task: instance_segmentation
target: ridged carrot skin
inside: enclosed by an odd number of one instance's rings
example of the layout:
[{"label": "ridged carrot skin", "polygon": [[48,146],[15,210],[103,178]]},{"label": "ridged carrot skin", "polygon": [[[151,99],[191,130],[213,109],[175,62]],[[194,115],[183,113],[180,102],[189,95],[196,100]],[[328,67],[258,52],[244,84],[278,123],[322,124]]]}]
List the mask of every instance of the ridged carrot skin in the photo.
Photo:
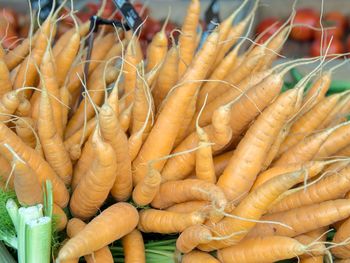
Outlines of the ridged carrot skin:
[{"label": "ridged carrot skin", "polygon": [[137,210],[131,205],[127,203],[119,202],[109,207],[87,224],[77,235],[73,237],[63,246],[59,252],[58,257],[59,260],[67,260],[81,257],[81,256],[90,254],[102,248],[128,234],[136,227],[139,218]]},{"label": "ridged carrot skin", "polygon": [[134,230],[122,238],[122,242],[125,260],[125,263],[145,263],[146,261],[145,256],[145,252],[144,241],[142,235],[139,230],[135,229]]},{"label": "ridged carrot skin", "polygon": [[219,261],[208,253],[197,250],[196,250],[189,253],[183,255],[181,262],[182,263],[196,263],[200,262],[213,263],[219,263]]},{"label": "ridged carrot skin", "polygon": [[194,248],[200,244],[206,243],[210,242],[212,236],[211,231],[207,228],[203,226],[199,225],[194,225],[196,226],[191,226],[187,228],[181,233],[176,242],[176,247],[180,252],[184,253],[188,253],[194,249]]}]

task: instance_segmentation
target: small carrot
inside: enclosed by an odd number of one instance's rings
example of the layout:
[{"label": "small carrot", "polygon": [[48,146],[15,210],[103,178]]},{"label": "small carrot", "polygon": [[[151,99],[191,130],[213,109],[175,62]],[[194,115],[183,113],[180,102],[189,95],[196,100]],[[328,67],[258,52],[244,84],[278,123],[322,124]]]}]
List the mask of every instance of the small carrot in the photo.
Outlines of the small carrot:
[{"label": "small carrot", "polygon": [[10,119],[10,114],[13,114],[16,110],[20,103],[19,97],[15,91],[11,91],[3,95],[0,99],[0,113],[1,113],[0,117],[0,121],[4,122]]},{"label": "small carrot", "polygon": [[210,205],[210,203],[206,201],[190,201],[181,203],[177,204],[174,204],[174,205],[167,208],[166,207],[166,211],[180,213],[189,213],[197,211],[201,211],[206,207]]},{"label": "small carrot", "polygon": [[64,211],[59,206],[54,203],[53,206],[53,214],[54,226],[57,231],[61,231],[65,229],[68,221],[67,217]]},{"label": "small carrot", "polygon": [[12,85],[10,77],[10,73],[7,66],[4,61],[3,59],[0,59],[0,97],[1,97],[6,93],[12,90]]},{"label": "small carrot", "polygon": [[188,7],[186,15],[181,29],[181,33],[179,37],[179,66],[178,70],[179,78],[181,78],[187,68],[191,63],[195,52],[196,47],[195,43],[197,27],[198,27],[200,12],[200,1],[196,0],[192,0]]},{"label": "small carrot", "polygon": [[106,142],[112,146],[116,161],[117,169],[115,175],[115,179],[112,183],[111,193],[114,198],[119,201],[127,200],[130,196],[132,191],[132,181],[131,162],[130,158],[128,154],[128,142],[127,138],[125,134],[121,129],[116,116],[112,108],[108,104],[104,104],[101,109],[99,117],[99,121],[101,129],[101,133]]},{"label": "small carrot", "polygon": [[130,126],[131,122],[131,118],[132,114],[133,104],[131,104],[119,114],[118,118],[120,123],[121,129],[125,132],[127,132]]},{"label": "small carrot", "polygon": [[88,169],[86,174],[81,178],[72,195],[70,203],[70,209],[73,215],[84,220],[89,218],[96,214],[99,208],[107,198],[110,191],[116,178],[117,164],[114,151],[111,145],[103,141],[98,129],[96,129],[92,137],[93,156],[96,156],[90,168]]},{"label": "small carrot", "polygon": [[19,117],[30,117],[32,109],[31,103],[27,99],[23,98],[20,98],[20,102],[15,112],[15,115]]},{"label": "small carrot", "polygon": [[260,220],[267,220],[282,223],[289,226],[289,228],[275,224],[258,224],[247,235],[248,238],[254,238],[261,236],[281,235],[291,237],[299,235],[319,228],[349,217],[350,213],[350,201],[347,199],[336,199],[338,200],[333,200],[301,207],[278,213],[264,215]]},{"label": "small carrot", "polygon": [[37,143],[37,138],[35,135],[35,123],[33,119],[26,117],[21,117],[23,118],[19,118],[15,123],[16,127],[16,133],[22,140],[24,142],[29,146],[34,149]]},{"label": "small carrot", "polygon": [[346,120],[345,116],[348,114],[349,110],[349,106],[350,96],[348,95],[338,103],[328,115],[327,117],[319,127],[319,129],[330,127],[342,122],[346,121]]},{"label": "small carrot", "polygon": [[295,239],[287,237],[281,236],[265,236],[267,237],[262,237],[247,239],[237,244],[227,248],[222,249],[218,251],[218,259],[223,263],[234,263],[243,262],[247,263],[262,262],[260,263],[269,262],[273,262],[285,259],[289,259],[303,254],[307,251],[307,247]]},{"label": "small carrot", "polygon": [[59,260],[64,260],[71,259],[90,254],[104,247],[131,232],[137,224],[139,217],[136,209],[131,204],[120,202],[110,206],[86,225],[78,234],[73,237],[63,246],[59,252],[58,257]]},{"label": "small carrot", "polygon": [[327,92],[330,86],[331,82],[331,76],[330,72],[326,71],[328,72],[323,72],[314,82],[308,91],[304,99],[303,105],[304,104],[308,103],[308,107],[310,108],[318,103],[323,99]]},{"label": "small carrot", "polygon": [[45,88],[43,88],[41,93],[39,114],[39,118],[37,123],[38,127],[38,134],[44,151],[45,157],[54,170],[64,182],[67,186],[71,183],[72,175],[73,170],[71,161],[68,153],[65,148],[61,137],[56,128],[54,118],[53,111],[48,94]]},{"label": "small carrot", "polygon": [[68,121],[69,107],[71,96],[66,86],[62,86],[60,89],[60,98],[62,102],[65,105],[61,105],[62,125],[62,127],[66,127]]},{"label": "small carrot", "polygon": [[[93,251],[92,255],[85,255],[84,257],[87,263],[98,263],[100,262],[111,263],[113,262],[113,258],[110,250],[109,250],[108,246],[106,246],[94,252]],[[71,238],[75,236],[84,229],[86,225],[84,222],[77,218],[73,218],[68,221],[67,228],[67,235]]]},{"label": "small carrot", "polygon": [[225,197],[222,191],[219,187],[215,186],[215,184],[196,179],[185,179],[187,180],[172,181],[166,182],[161,185],[157,194],[151,203],[152,207],[163,209],[171,206],[177,203],[182,203],[187,201],[196,200],[210,201],[215,208],[221,211],[225,209],[227,202]]},{"label": "small carrot", "polygon": [[187,227],[203,223],[205,219],[204,215],[200,212],[186,213],[178,213],[165,211],[161,210],[151,209],[146,209],[139,212],[140,220],[139,219],[138,229],[145,233],[150,233],[148,232],[166,234],[181,232],[184,231]]},{"label": "small carrot", "polygon": [[135,187],[132,194],[133,201],[137,204],[141,206],[144,206],[150,204],[159,190],[160,185],[161,181],[161,174],[156,170],[152,168],[152,165],[149,166],[149,171],[146,175]]},{"label": "small carrot", "polygon": [[141,232],[136,229],[134,229],[134,230],[122,238],[122,242],[124,255],[125,259],[125,263],[132,263],[136,262],[141,263],[145,263],[146,261],[145,254],[145,250],[143,238]]},{"label": "small carrot", "polygon": [[123,69],[125,71],[124,76],[124,92],[126,95],[126,104],[129,105],[133,102],[134,95],[134,91],[136,87],[137,69],[137,59],[135,49],[135,41],[132,39],[129,43],[127,47],[124,60]]},{"label": "small carrot", "polygon": [[344,259],[349,258],[350,258],[349,245],[347,243],[343,245],[341,245],[341,242],[348,241],[350,233],[350,221],[348,218],[346,221],[341,224],[334,236],[333,241],[334,243],[339,244],[340,242],[340,246],[334,246],[331,250],[332,254],[338,258]]},{"label": "small carrot", "polygon": [[181,233],[176,242],[176,247],[179,251],[183,253],[187,253],[191,252],[194,248],[200,244],[206,243],[210,242],[212,236],[211,231],[207,228],[203,226],[198,225],[194,225],[187,228]]},{"label": "small carrot", "polygon": [[183,255],[181,263],[195,263],[199,262],[214,263],[219,263],[219,261],[211,255],[208,253],[197,250],[195,250]]},{"label": "small carrot", "polygon": [[315,204],[334,199],[341,198],[350,188],[350,168],[347,167],[337,172],[327,176],[321,180],[309,186],[305,189],[302,189],[287,196],[272,206],[269,211],[272,213],[280,212],[303,206]]}]

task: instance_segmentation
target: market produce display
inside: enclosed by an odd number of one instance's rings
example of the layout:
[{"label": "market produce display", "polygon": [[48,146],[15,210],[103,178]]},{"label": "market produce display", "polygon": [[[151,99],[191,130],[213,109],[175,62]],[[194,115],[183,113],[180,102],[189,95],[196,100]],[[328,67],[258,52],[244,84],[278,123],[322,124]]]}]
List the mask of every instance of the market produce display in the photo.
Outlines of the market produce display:
[{"label": "market produce display", "polygon": [[[291,9],[291,16],[275,28],[261,27],[255,40],[247,40],[259,2],[255,1],[253,7],[240,22],[233,24],[234,19],[249,1],[245,0],[211,32],[201,45],[200,16],[201,4],[199,0],[190,0],[178,39],[165,33],[171,13],[147,45],[147,53],[142,52],[139,36],[142,26],[135,31],[117,27],[102,27],[96,32],[89,32],[90,20],[76,18],[72,2],[64,1],[49,13],[47,18],[13,48],[0,47],[0,262],[13,263],[130,262],[202,262],[243,263],[288,261],[287,262],[350,262],[350,126],[349,115],[350,84],[333,80],[333,73],[346,64],[345,54],[328,55],[331,46],[327,44],[323,56],[288,60],[276,65],[272,65],[290,35],[301,37],[296,30],[298,13]],[[70,18],[74,26],[58,35],[63,20]],[[109,7],[106,0],[94,12],[102,18]],[[299,74],[298,67],[312,64],[312,69],[305,75]],[[86,46],[86,38],[95,33],[92,46]],[[285,76],[291,72],[293,81],[285,83]],[[269,37],[257,44],[266,33]],[[336,60],[337,65],[330,67],[329,63]]]}]

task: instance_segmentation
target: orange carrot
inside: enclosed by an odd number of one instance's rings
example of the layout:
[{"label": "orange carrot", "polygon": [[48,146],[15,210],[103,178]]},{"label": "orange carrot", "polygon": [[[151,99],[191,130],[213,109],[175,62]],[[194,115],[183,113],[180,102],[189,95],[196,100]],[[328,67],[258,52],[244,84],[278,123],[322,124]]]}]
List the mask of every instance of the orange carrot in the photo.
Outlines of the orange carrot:
[{"label": "orange carrot", "polygon": [[107,198],[115,180],[117,168],[117,163],[114,150],[108,143],[104,142],[99,133],[97,128],[92,137],[93,156],[96,157],[85,175],[81,178],[72,195],[70,203],[70,209],[73,215],[84,220],[89,218],[96,214],[99,208]]},{"label": "orange carrot", "polygon": [[203,252],[201,251],[195,250],[183,255],[181,263],[195,263],[199,262],[214,263],[219,263],[219,261],[208,253]]},{"label": "orange carrot", "polygon": [[10,73],[3,59],[0,59],[0,97],[1,97],[6,93],[12,90],[12,85],[10,77]]},{"label": "orange carrot", "polygon": [[30,117],[32,108],[31,105],[31,104],[28,100],[24,98],[20,98],[20,102],[15,112],[15,115],[19,117]]},{"label": "orange carrot", "polygon": [[176,247],[180,252],[184,253],[188,253],[194,249],[194,248],[200,244],[206,243],[210,242],[212,236],[210,230],[207,228],[203,226],[198,225],[194,225],[187,228],[181,233],[176,242]]},{"label": "orange carrot", "polygon": [[106,142],[112,146],[113,150],[116,160],[117,169],[115,175],[115,179],[112,183],[111,193],[114,198],[119,201],[127,200],[130,196],[132,191],[132,183],[131,162],[130,158],[128,154],[128,142],[127,138],[125,134],[121,129],[118,122],[117,118],[112,108],[106,104],[104,104],[101,109],[99,119],[101,129],[101,133]]},{"label": "orange carrot", "polygon": [[319,103],[324,97],[330,86],[331,82],[331,76],[330,72],[324,72],[316,79],[308,91],[304,99],[303,105],[304,103],[304,106],[307,102],[309,108]]},{"label": "orange carrot", "polygon": [[104,247],[131,232],[137,224],[139,216],[136,209],[131,204],[120,202],[110,206],[85,226],[78,234],[73,237],[63,246],[59,252],[58,259],[63,260],[71,259],[90,254]]},{"label": "orange carrot", "polygon": [[[191,100],[192,96],[196,93],[199,88],[199,84],[192,81],[203,79],[206,75],[212,62],[215,58],[216,48],[218,38],[218,34],[215,30],[208,38],[203,47],[199,52],[186,72],[180,81],[182,85],[176,88],[168,98],[155,123],[149,135],[143,145],[137,157],[133,162],[134,172],[134,178],[136,183],[140,181],[145,175],[147,171],[146,163],[151,160],[156,159],[169,154],[172,149],[181,124],[182,118],[188,107],[186,107]],[[156,170],[161,170],[165,164],[165,160],[154,164]]]},{"label": "orange carrot", "polygon": [[54,203],[53,206],[53,214],[54,226],[57,231],[61,231],[65,229],[68,221],[67,217],[64,211],[58,206]]},{"label": "orange carrot", "polygon": [[33,119],[27,117],[24,117],[20,118],[15,122],[16,126],[16,133],[22,140],[25,143],[32,148],[36,148],[35,147],[37,143],[37,139],[34,133],[35,131],[35,123],[33,120]]},{"label": "orange carrot", "polygon": [[346,199],[338,199],[296,208],[278,213],[264,215],[260,220],[266,220],[283,223],[291,228],[275,224],[268,224],[270,223],[256,225],[254,229],[251,230],[247,237],[254,238],[261,236],[281,235],[291,237],[299,235],[319,228],[349,217],[350,213],[350,200]]},{"label": "orange carrot", "polygon": [[202,211],[204,208],[209,206],[210,204],[209,202],[205,201],[189,201],[187,202],[180,203],[178,204],[174,204],[174,205],[167,208],[166,207],[166,211],[180,213],[189,213],[197,211]]},{"label": "orange carrot", "polygon": [[[350,220],[348,219],[344,222],[343,222],[337,231],[334,236],[333,241],[335,243],[347,242],[350,234],[350,229],[349,224],[350,226]],[[338,258],[344,259],[349,258],[350,258],[349,248],[349,244],[345,243],[347,244],[343,245],[335,246],[335,247],[331,249],[332,254]]]},{"label": "orange carrot", "polygon": [[54,121],[53,109],[50,102],[47,91],[43,87],[41,94],[39,114],[39,118],[37,123],[38,127],[38,133],[40,140],[46,159],[51,166],[58,175],[63,181],[66,185],[70,185],[72,177],[72,164],[68,153],[65,148],[61,137],[56,128]]},{"label": "orange carrot", "polygon": [[146,209],[139,212],[140,220],[139,219],[138,229],[145,233],[149,233],[149,232],[165,234],[175,233],[184,231],[187,227],[203,223],[205,219],[204,215],[200,212],[186,213],[178,213],[165,211],[161,210],[151,209]]},{"label": "orange carrot", "polygon": [[197,0],[192,0],[188,7],[186,15],[181,29],[181,33],[179,37],[179,66],[178,71],[179,77],[180,79],[191,63],[195,52],[196,46],[195,47],[196,32],[199,21],[200,11],[200,2]]},{"label": "orange carrot", "polygon": [[[100,262],[111,263],[113,262],[113,258],[108,246],[106,246],[94,252],[93,251],[92,255],[85,255],[84,257],[87,263],[98,263]],[[71,238],[75,236],[84,229],[86,225],[84,222],[77,218],[73,218],[68,221],[67,228],[67,235]]]},{"label": "orange carrot", "polygon": [[151,166],[150,164],[149,171],[143,179],[143,180],[138,183],[135,187],[132,194],[133,201],[137,204],[141,206],[144,206],[150,204],[159,190],[159,188],[161,181],[161,174],[156,170],[152,168],[152,164]]},{"label": "orange carrot", "polygon": [[132,263],[136,262],[140,263],[144,263],[146,262],[145,255],[144,240],[143,242],[142,234],[136,229],[134,229],[134,230],[122,238],[122,242],[124,255],[125,259],[125,263]]},{"label": "orange carrot", "polygon": [[3,95],[0,100],[0,113],[2,113],[0,116],[0,121],[4,122],[10,119],[10,114],[13,114],[16,110],[20,103],[19,97],[18,96],[16,92],[12,91]]},{"label": "orange carrot", "polygon": [[267,236],[265,237],[261,237],[249,239],[243,241],[236,245],[226,248],[222,249],[218,251],[218,259],[223,263],[235,263],[241,262],[250,263],[259,262],[263,263],[279,261],[280,260],[287,259],[304,254],[307,250],[307,246],[306,246],[294,239],[288,237],[280,236]]}]

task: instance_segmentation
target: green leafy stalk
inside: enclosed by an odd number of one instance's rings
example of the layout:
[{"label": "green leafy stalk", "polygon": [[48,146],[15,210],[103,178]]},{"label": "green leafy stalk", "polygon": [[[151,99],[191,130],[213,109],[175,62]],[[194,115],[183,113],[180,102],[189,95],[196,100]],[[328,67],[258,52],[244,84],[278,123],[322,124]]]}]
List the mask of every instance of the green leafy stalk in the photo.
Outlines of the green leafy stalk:
[{"label": "green leafy stalk", "polygon": [[16,262],[6,248],[2,242],[0,242],[0,262],[5,263],[16,263]]},{"label": "green leafy stalk", "polygon": [[0,188],[0,240],[4,241],[6,244],[16,249],[17,249],[17,244],[16,231],[15,227],[7,210],[6,203],[9,199],[11,199],[15,200],[16,197],[15,192],[11,191],[6,191]]},{"label": "green leafy stalk", "polygon": [[7,200],[6,205],[6,209],[9,215],[16,230],[17,232],[18,230],[18,208],[19,210],[17,203],[11,198]]},{"label": "green leafy stalk", "polygon": [[52,227],[51,222],[52,222],[50,217],[40,217],[42,218],[31,220],[26,223],[26,259],[25,263],[50,263],[51,247],[51,235]]},{"label": "green leafy stalk", "polygon": [[33,206],[27,208],[21,207],[19,210],[18,231],[18,259],[19,263],[26,263],[26,241],[27,243],[26,234],[26,223],[32,220],[37,219],[43,216],[43,207],[40,203],[39,205]]}]

